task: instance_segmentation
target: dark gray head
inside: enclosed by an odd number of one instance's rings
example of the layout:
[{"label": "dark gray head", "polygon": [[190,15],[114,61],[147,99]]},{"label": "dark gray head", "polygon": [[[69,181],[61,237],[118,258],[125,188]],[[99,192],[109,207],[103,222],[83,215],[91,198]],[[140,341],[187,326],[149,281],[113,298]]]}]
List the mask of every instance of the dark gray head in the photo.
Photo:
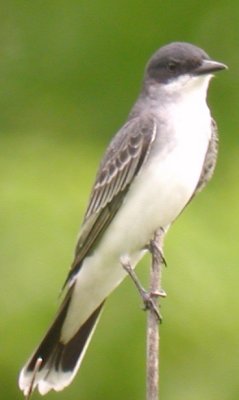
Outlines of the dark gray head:
[{"label": "dark gray head", "polygon": [[227,67],[223,64],[212,60],[208,55],[208,54],[201,49],[189,43],[179,42],[175,42],[160,48],[152,57],[146,67],[145,80],[155,82],[166,84],[183,75],[189,75],[193,76],[204,75],[209,75],[216,71],[221,70]]}]

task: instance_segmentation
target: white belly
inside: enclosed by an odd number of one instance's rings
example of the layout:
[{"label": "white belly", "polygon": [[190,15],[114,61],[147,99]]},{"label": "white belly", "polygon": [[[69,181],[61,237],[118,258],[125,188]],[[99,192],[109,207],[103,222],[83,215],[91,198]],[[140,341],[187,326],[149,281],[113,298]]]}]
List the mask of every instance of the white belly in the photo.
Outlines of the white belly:
[{"label": "white belly", "polygon": [[193,119],[189,117],[183,120],[181,115],[176,124],[177,127],[176,134],[170,139],[169,143],[164,144],[166,139],[170,134],[171,125],[165,131],[163,140],[159,135],[159,139],[152,149],[151,156],[133,182],[121,208],[113,220],[102,241],[102,251],[104,246],[108,254],[108,249],[119,254],[127,253],[131,254],[143,247],[150,239],[156,229],[170,225],[182,211],[192,196],[199,180],[201,173],[211,134],[210,119],[210,115],[206,113],[206,118],[201,120],[196,125]]},{"label": "white belly", "polygon": [[208,118],[200,121],[196,126],[190,116],[185,120],[180,117],[177,123],[177,133],[162,150],[161,143],[156,143],[152,151],[152,155],[132,184],[120,209],[107,229],[94,253],[85,259],[76,279],[75,291],[67,318],[64,325],[63,334],[63,339],[70,337],[95,309],[111,292],[122,280],[126,274],[120,263],[120,258],[125,255],[129,256],[133,267],[135,266],[144,253],[143,248],[149,241],[156,229],[170,225],[184,208],[192,196],[198,182],[201,172],[210,137],[210,116],[208,112]]}]

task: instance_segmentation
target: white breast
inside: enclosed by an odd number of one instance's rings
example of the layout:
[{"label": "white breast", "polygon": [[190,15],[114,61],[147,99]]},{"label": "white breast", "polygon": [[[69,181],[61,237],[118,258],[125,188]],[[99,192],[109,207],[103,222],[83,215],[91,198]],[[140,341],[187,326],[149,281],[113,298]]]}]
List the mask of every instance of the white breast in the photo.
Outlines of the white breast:
[{"label": "white breast", "polygon": [[[156,229],[170,225],[183,209],[191,198],[200,177],[211,133],[211,123],[210,114],[205,101],[206,92],[204,87],[204,97],[195,97],[191,94],[174,102],[166,102],[164,108],[161,107],[156,124],[157,132],[157,138],[154,142],[150,156],[133,182],[119,210],[105,232],[94,253],[85,259],[79,273],[75,278],[76,282],[74,294],[68,315],[65,322],[62,334],[63,340],[67,340],[97,307],[123,279],[126,274],[120,263],[122,256],[129,256],[133,268],[142,256],[144,246],[148,243]],[[81,312],[79,316],[79,305],[84,305]]]},{"label": "white breast", "polygon": [[[111,240],[112,247],[121,248],[120,244],[124,243],[124,247],[132,247],[128,251],[138,248],[148,242],[153,232],[160,227],[164,227],[172,223],[186,205],[192,196],[200,177],[211,134],[211,119],[209,110],[204,99],[192,93],[192,95],[181,98],[176,102],[168,102],[164,108],[161,107],[157,127],[157,139],[154,144],[148,161],[143,167],[140,173],[131,186],[124,203],[111,225],[112,231],[117,232]],[[110,239],[106,233],[105,240]]]}]

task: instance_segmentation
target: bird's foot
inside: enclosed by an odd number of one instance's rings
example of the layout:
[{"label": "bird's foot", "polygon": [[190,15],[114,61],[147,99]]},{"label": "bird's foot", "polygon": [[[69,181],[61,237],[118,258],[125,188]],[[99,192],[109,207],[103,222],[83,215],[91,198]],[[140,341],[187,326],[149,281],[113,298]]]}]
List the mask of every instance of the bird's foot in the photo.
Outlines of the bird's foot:
[{"label": "bird's foot", "polygon": [[159,309],[156,301],[158,297],[166,297],[166,293],[162,288],[158,291],[149,291],[145,290],[140,281],[137,275],[132,267],[130,262],[128,258],[122,258],[121,261],[122,266],[124,269],[128,274],[132,280],[136,287],[143,301],[144,305],[144,310],[151,310],[156,316],[160,323],[161,321],[162,323],[162,317],[159,311]]},{"label": "bird's foot", "polygon": [[149,310],[154,313],[159,322],[161,323],[163,319],[161,314],[159,310],[159,306],[157,300],[160,297],[166,297],[166,292],[162,289],[156,292],[146,291],[145,290],[143,294],[142,292],[142,297],[144,304],[144,308],[145,310]]},{"label": "bird's foot", "polygon": [[167,263],[165,257],[164,257],[162,249],[158,246],[158,243],[154,240],[152,239],[146,247],[146,248],[157,261],[159,264],[163,264],[166,268],[167,267]]}]

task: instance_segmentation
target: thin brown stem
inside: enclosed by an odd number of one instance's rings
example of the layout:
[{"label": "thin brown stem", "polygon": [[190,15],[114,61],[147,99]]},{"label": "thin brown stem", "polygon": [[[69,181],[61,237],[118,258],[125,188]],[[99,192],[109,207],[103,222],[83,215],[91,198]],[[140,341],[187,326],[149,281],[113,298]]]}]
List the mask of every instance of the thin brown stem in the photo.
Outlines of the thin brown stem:
[{"label": "thin brown stem", "polygon": [[[147,391],[146,398],[148,400],[159,400],[159,342],[160,338],[159,331],[159,321],[155,313],[150,307],[148,311],[147,324],[147,357],[146,366],[147,370],[146,391]],[[152,261],[150,277],[150,282],[149,293],[158,293],[162,292],[161,287],[161,274],[162,266],[165,262],[162,252],[163,238],[164,233],[162,230],[158,230],[155,234],[153,239],[150,244],[150,249],[152,256]],[[159,295],[155,299],[155,304],[158,309],[159,306]]]}]

